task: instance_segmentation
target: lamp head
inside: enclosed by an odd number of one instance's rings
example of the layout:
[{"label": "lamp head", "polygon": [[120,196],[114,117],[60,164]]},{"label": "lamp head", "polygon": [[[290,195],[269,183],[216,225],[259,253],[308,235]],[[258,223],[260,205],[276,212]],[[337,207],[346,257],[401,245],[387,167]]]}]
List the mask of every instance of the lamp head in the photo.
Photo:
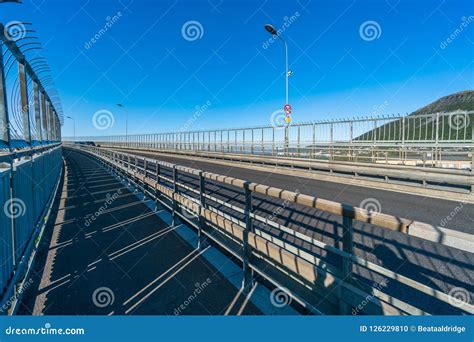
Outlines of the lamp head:
[{"label": "lamp head", "polygon": [[270,24],[265,24],[265,26],[264,26],[266,31],[273,35],[277,35],[277,32],[275,28]]}]

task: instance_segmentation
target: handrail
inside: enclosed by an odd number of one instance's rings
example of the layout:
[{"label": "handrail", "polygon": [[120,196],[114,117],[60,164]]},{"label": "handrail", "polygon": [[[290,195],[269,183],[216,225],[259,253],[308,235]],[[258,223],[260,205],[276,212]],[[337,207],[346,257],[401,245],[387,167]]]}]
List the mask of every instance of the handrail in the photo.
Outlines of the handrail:
[{"label": "handrail", "polygon": [[[391,165],[333,161],[320,161],[302,158],[276,157],[266,156],[264,157],[252,155],[225,153],[189,151],[174,151],[142,149],[140,148],[104,147],[117,150],[142,151],[145,153],[158,153],[178,155],[227,161],[235,161],[243,163],[260,164],[263,166],[295,167],[311,171],[311,172],[325,174],[329,173],[331,176],[346,177],[350,175],[353,179],[364,179],[369,177],[381,183],[390,183],[397,184],[397,179],[402,179],[406,181],[405,185],[410,185],[409,181],[425,188],[440,190],[442,188],[429,187],[428,182],[436,184],[443,184],[442,189],[458,193],[463,193],[469,196],[474,195],[474,173],[468,170],[459,170],[436,168]],[[460,186],[466,189],[456,188]]]}]

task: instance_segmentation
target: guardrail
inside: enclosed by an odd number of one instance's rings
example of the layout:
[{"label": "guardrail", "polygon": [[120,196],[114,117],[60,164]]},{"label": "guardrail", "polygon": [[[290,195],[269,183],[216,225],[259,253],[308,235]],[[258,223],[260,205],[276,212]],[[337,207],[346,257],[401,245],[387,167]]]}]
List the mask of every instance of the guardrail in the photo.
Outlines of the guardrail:
[{"label": "guardrail", "polygon": [[[368,224],[471,253],[474,249],[474,236],[381,213],[371,213],[363,209],[294,192],[263,185],[121,152],[90,146],[70,145],[76,150],[95,158],[106,167],[139,188],[146,194],[172,212],[173,226],[179,218],[197,230],[201,247],[205,242],[205,236],[243,264],[243,288],[247,290],[251,287],[255,274],[275,285],[289,289],[293,298],[313,313],[348,314],[403,314],[422,315],[428,313],[417,306],[385,293],[379,288],[363,284],[355,277],[354,268],[360,267],[392,281],[400,283],[411,290],[439,301],[451,307],[456,299],[445,293],[355,255],[353,249],[354,227],[356,223]],[[254,200],[279,199],[306,208],[312,208],[340,218],[342,222],[342,248],[331,245],[302,232],[262,216],[253,208]],[[230,189],[242,196],[241,205],[235,205],[219,198],[218,193]],[[458,309],[462,312],[474,313],[474,308],[469,302]],[[326,253],[337,257],[339,261],[332,264],[324,257]],[[322,254],[315,253],[313,248],[319,249]],[[184,178],[194,180],[185,182]]]},{"label": "guardrail", "polygon": [[296,169],[302,169],[317,173],[328,174],[332,176],[337,176],[350,177],[356,179],[368,179],[375,181],[386,183],[400,184],[400,182],[411,185],[440,190],[440,189],[474,194],[474,171],[463,170],[428,168],[430,167],[417,167],[379,164],[375,165],[369,165],[365,163],[343,162],[331,162],[317,161],[299,158],[243,155],[239,154],[191,151],[182,151],[178,150],[174,151],[144,148],[131,148],[110,146],[110,148],[115,148],[121,150],[130,150],[154,152],[168,154],[194,157],[261,165],[267,166],[286,167]]},{"label": "guardrail", "polygon": [[[62,109],[56,90],[52,87],[53,81],[47,78],[49,68],[44,58],[40,57],[36,54],[35,58],[29,58],[30,50],[39,50],[40,43],[31,40],[38,37],[28,37],[30,32],[34,32],[30,23],[23,23],[16,21],[12,21],[5,26],[0,23],[0,151],[12,151],[18,149],[27,149],[31,147],[59,142],[61,138],[61,131]],[[17,35],[13,38],[9,33],[14,31]],[[23,39],[29,39],[30,41],[24,43]]]},{"label": "guardrail", "polygon": [[198,151],[247,154],[265,156],[282,156],[334,161],[349,161],[375,163],[386,163],[415,165],[423,164],[435,167],[464,168],[472,167],[470,154],[474,146],[473,124],[474,120],[474,111],[458,111],[447,113],[438,113],[408,116],[382,116],[312,122],[294,123],[289,126],[275,125],[199,131],[182,131],[166,133],[93,137],[63,138],[68,141],[92,141],[103,146],[138,147],[169,150]]},{"label": "guardrail", "polygon": [[[60,181],[62,168],[61,133],[62,109],[57,91],[53,87],[54,83],[49,76],[49,68],[45,59],[39,55],[40,45],[35,36],[29,35],[35,32],[30,23],[11,21],[5,26],[0,23],[0,238],[2,244],[0,251],[0,314],[14,314],[26,286],[32,285],[25,282],[36,253],[36,248],[49,215],[54,198]],[[35,56],[31,59],[31,51],[35,51]]]},{"label": "guardrail", "polygon": [[62,167],[62,153],[60,144],[33,150],[24,151],[21,159],[9,154],[1,156],[9,163],[0,163],[0,238],[2,245],[0,256],[0,314],[6,314],[14,312],[21,295],[26,289],[27,273],[33,260],[38,242],[49,215],[52,203],[61,177]]}]

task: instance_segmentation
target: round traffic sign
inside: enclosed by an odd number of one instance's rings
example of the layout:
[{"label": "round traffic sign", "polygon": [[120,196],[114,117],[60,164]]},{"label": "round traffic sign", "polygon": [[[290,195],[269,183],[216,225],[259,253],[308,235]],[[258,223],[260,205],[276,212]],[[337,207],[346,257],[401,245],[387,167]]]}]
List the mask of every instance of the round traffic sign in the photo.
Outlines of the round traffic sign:
[{"label": "round traffic sign", "polygon": [[287,114],[291,114],[292,110],[292,108],[290,104],[285,104],[283,110],[284,108],[284,112]]}]

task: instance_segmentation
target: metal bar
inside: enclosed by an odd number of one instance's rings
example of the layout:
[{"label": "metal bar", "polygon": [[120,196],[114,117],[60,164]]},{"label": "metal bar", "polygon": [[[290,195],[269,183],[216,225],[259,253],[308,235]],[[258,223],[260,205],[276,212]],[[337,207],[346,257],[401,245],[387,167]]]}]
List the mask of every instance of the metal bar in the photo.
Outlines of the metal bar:
[{"label": "metal bar", "polygon": [[205,194],[206,191],[205,186],[205,179],[203,176],[203,171],[199,171],[199,192],[200,198],[199,196],[200,204],[200,210],[198,218],[199,222],[198,223],[198,249],[203,247],[204,245],[204,234],[203,236],[202,231],[204,228],[205,222],[204,218],[202,214],[202,209],[206,209]]},{"label": "metal bar", "polygon": [[10,129],[8,111],[7,98],[4,69],[3,58],[3,49],[1,44],[0,46],[0,139],[11,149],[10,143],[11,143]]},{"label": "metal bar", "polygon": [[37,133],[36,140],[39,142],[43,141],[42,140],[42,132],[40,111],[39,94],[39,90],[37,82],[33,82],[33,86],[34,96],[33,94],[34,100],[35,119],[36,131],[36,135]]},{"label": "metal bar", "polygon": [[243,232],[243,247],[242,251],[243,269],[243,276],[242,287],[246,293],[249,291],[253,285],[253,270],[249,266],[250,259],[251,255],[251,251],[248,239],[249,233],[253,232],[252,221],[251,214],[252,216],[252,195],[251,191],[249,187],[249,182],[245,182],[244,185],[245,207],[245,228]]},{"label": "metal bar", "polygon": [[18,62],[18,73],[20,88],[20,94],[21,106],[22,118],[23,138],[27,144],[31,144],[31,133],[29,113],[29,106],[28,97],[26,76],[24,63]]}]

